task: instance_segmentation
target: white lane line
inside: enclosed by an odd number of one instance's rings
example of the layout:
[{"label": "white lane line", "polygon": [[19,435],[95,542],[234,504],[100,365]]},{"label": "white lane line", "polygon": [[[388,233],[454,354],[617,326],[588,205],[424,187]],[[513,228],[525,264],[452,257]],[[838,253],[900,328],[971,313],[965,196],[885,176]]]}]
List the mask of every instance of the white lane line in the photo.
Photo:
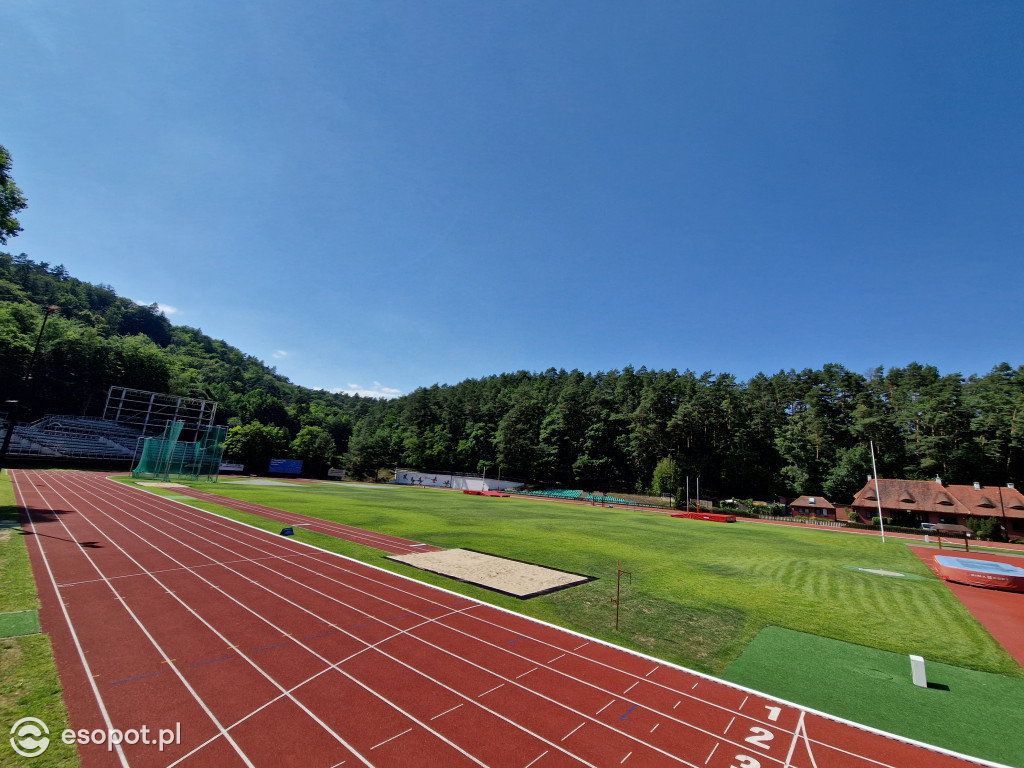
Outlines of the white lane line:
[{"label": "white lane line", "polygon": [[412,728],[409,728],[404,731],[389,738],[369,748],[372,750],[384,745],[412,731]]},{"label": "white lane line", "polygon": [[589,641],[588,641],[573,649],[574,653],[580,650],[586,646],[589,645]]},{"label": "white lane line", "polygon": [[561,740],[563,742],[567,740],[571,736],[582,728],[586,723],[586,721],[582,722],[575,728],[564,736]]},{"label": "white lane line", "polygon": [[657,723],[649,732],[649,733],[653,733],[660,725],[660,723]]},{"label": "white lane line", "polygon": [[620,765],[625,763],[632,753],[632,751],[630,751],[630,752],[626,754],[620,762]]},{"label": "white lane line", "polygon": [[492,692],[497,690],[505,685],[505,683],[502,683],[478,695],[477,698],[481,698]]},{"label": "white lane line", "polygon": [[520,679],[530,674],[540,668],[538,667],[534,667],[534,668],[528,671],[523,673],[515,678],[516,680]]},{"label": "white lane line", "polygon": [[736,718],[735,719],[735,715],[729,722],[723,732],[723,735],[727,734],[731,726],[734,722]]},{"label": "white lane line", "polygon": [[617,700],[613,699],[610,701],[594,714],[598,715],[610,706]]},{"label": "white lane line", "polygon": [[461,702],[460,704],[454,706],[438,714],[431,718],[431,721],[435,720],[463,706]]},{"label": "white lane line", "polygon": [[563,653],[547,662],[549,665],[562,658],[567,654]]},{"label": "white lane line", "polygon": [[628,687],[623,693],[622,695],[626,694],[639,684],[639,681],[636,681]]},{"label": "white lane line", "polygon": [[530,768],[542,758],[549,753],[547,750],[542,753],[536,758],[526,765],[524,768]]},{"label": "white lane line", "polygon": [[644,677],[648,677],[660,668],[659,666],[656,666],[648,672]]},{"label": "white lane line", "polygon": [[742,710],[744,706],[747,702],[750,696],[746,696],[743,700],[739,706],[737,710],[738,712]]},{"label": "white lane line", "polygon": [[720,744],[716,742],[716,743],[710,754],[708,756],[704,762],[704,765],[707,765],[710,761],[712,757],[717,749],[719,745]]}]

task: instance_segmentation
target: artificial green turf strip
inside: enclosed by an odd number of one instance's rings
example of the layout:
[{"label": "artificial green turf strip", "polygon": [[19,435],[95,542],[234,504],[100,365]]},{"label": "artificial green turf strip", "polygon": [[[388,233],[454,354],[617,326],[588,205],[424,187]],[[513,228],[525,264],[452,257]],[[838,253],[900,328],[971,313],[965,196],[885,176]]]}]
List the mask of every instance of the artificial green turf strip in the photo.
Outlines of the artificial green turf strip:
[{"label": "artificial green turf strip", "polygon": [[1000,763],[1024,767],[1024,690],[1024,681],[925,660],[930,688],[919,688],[912,683],[910,657],[775,627],[766,627],[726,671],[722,678],[812,708],[900,735]]},{"label": "artificial green turf strip", "polygon": [[0,614],[0,638],[5,638],[35,634],[40,632],[40,626],[37,611],[32,610]]}]

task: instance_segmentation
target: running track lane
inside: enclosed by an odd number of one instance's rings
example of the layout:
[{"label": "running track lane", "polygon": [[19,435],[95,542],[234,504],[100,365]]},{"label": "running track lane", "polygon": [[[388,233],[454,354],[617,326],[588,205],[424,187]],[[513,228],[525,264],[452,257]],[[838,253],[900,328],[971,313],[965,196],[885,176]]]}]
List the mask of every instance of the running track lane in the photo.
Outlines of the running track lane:
[{"label": "running track lane", "polygon": [[407,554],[421,552],[442,551],[442,548],[330,521],[327,521],[313,517],[201,491],[183,486],[174,490],[180,494],[281,522],[290,525],[307,529],[378,549],[393,554]]},{"label": "running track lane", "polygon": [[18,471],[13,474],[43,607],[40,617],[53,642],[73,728],[180,728],[183,742],[159,752],[154,745],[80,746],[83,766],[474,766],[681,766],[717,768],[880,768],[902,766],[948,767],[981,764],[862,729],[405,578],[113,482],[95,473]]}]

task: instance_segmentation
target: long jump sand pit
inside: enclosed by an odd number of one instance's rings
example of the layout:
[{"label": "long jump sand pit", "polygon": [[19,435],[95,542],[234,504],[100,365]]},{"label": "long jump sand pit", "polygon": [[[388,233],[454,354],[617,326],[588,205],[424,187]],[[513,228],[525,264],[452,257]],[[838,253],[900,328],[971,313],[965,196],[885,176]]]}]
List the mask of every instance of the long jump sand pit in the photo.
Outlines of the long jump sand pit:
[{"label": "long jump sand pit", "polygon": [[451,549],[446,550],[391,556],[387,558],[424,570],[522,599],[533,597],[595,580],[595,577],[567,572],[464,549]]}]

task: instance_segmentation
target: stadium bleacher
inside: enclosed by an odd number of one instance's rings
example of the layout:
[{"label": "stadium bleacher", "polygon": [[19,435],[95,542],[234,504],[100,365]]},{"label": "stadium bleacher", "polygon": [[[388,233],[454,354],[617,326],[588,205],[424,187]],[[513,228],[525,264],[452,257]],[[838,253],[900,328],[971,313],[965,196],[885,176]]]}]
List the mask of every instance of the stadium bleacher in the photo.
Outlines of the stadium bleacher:
[{"label": "stadium bleacher", "polygon": [[[32,424],[19,424],[15,426],[8,455],[24,457],[90,459],[100,460],[122,459],[129,460],[135,455],[137,443],[144,436],[140,430],[113,421],[83,417],[56,415],[47,415]],[[0,441],[7,429],[0,427]]]}]

